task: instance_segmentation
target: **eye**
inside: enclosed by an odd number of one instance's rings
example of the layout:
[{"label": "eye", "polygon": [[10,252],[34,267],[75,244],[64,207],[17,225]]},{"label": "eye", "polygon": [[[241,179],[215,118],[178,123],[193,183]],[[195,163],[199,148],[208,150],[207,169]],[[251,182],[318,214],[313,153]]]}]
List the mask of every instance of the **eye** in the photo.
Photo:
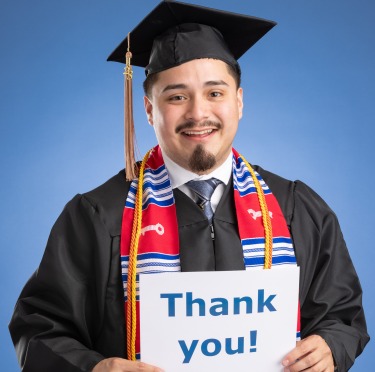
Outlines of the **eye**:
[{"label": "eye", "polygon": [[184,96],[180,95],[176,95],[169,97],[168,100],[171,101],[181,101],[187,99]]},{"label": "eye", "polygon": [[217,98],[222,96],[223,94],[221,92],[215,91],[213,91],[209,93],[210,97]]}]

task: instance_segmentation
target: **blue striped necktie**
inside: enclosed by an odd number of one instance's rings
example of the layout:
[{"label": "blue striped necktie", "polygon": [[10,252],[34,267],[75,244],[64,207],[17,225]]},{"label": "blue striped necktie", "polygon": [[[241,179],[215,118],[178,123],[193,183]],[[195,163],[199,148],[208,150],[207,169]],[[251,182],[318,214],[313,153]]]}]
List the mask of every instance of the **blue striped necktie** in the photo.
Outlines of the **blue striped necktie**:
[{"label": "blue striped necktie", "polygon": [[186,183],[187,186],[196,194],[198,198],[197,202],[198,206],[202,209],[207,218],[210,223],[212,222],[213,212],[211,204],[211,198],[216,188],[221,182],[221,181],[215,178],[212,178],[207,180],[193,180]]}]

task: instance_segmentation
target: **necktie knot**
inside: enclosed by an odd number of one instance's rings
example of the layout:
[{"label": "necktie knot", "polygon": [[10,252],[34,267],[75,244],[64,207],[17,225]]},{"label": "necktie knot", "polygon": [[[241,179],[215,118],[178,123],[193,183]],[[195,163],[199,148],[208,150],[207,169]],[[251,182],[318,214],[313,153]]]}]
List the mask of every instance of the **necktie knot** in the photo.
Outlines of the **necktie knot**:
[{"label": "necktie knot", "polygon": [[213,178],[206,180],[193,180],[186,183],[187,186],[196,194],[198,198],[197,203],[202,209],[204,213],[211,224],[213,214],[214,214],[212,209],[211,202],[211,198],[216,188],[221,182],[221,181],[215,178]]}]

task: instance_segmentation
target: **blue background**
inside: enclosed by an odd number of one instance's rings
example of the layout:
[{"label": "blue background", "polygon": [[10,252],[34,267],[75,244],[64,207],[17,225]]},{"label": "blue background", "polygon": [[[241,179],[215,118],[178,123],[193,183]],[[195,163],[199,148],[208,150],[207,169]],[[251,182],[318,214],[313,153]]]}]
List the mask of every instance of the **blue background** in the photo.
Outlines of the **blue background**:
[{"label": "blue background", "polygon": [[[66,202],[77,193],[92,189],[123,168],[123,96],[122,65],[115,63],[106,63],[106,58],[124,37],[158,2],[153,0],[134,1],[120,0],[101,1],[85,0],[0,0],[0,125],[1,220],[0,225],[1,268],[0,349],[2,371],[19,371],[7,327],[15,303],[22,286],[39,264],[50,229]],[[246,108],[234,146],[251,162],[291,179],[301,179],[315,189],[337,213],[352,257],[364,289],[364,302],[370,334],[374,334],[375,322],[373,281],[375,257],[373,239],[375,206],[372,187],[375,182],[373,167],[374,152],[375,84],[375,4],[373,0],[230,0],[200,0],[191,2],[275,20],[279,25],[241,59]],[[144,76],[142,69],[135,68],[134,92],[138,145],[142,155],[155,144],[155,136],[144,115],[141,86]],[[352,371],[373,371],[375,348],[372,341],[353,367]]]}]

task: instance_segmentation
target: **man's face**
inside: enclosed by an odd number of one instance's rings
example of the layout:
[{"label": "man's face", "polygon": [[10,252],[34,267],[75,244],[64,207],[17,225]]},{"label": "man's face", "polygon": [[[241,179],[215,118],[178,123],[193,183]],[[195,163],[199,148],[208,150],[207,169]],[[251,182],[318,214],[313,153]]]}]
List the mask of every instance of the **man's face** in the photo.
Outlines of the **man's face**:
[{"label": "man's face", "polygon": [[152,88],[150,98],[145,97],[145,107],[149,122],[154,127],[158,142],[164,153],[179,165],[198,174],[209,173],[223,163],[229,155],[242,113],[243,104],[241,88],[237,89],[234,78],[230,75],[227,65],[222,61],[211,59],[200,59],[188,62],[176,67],[160,72]]}]

